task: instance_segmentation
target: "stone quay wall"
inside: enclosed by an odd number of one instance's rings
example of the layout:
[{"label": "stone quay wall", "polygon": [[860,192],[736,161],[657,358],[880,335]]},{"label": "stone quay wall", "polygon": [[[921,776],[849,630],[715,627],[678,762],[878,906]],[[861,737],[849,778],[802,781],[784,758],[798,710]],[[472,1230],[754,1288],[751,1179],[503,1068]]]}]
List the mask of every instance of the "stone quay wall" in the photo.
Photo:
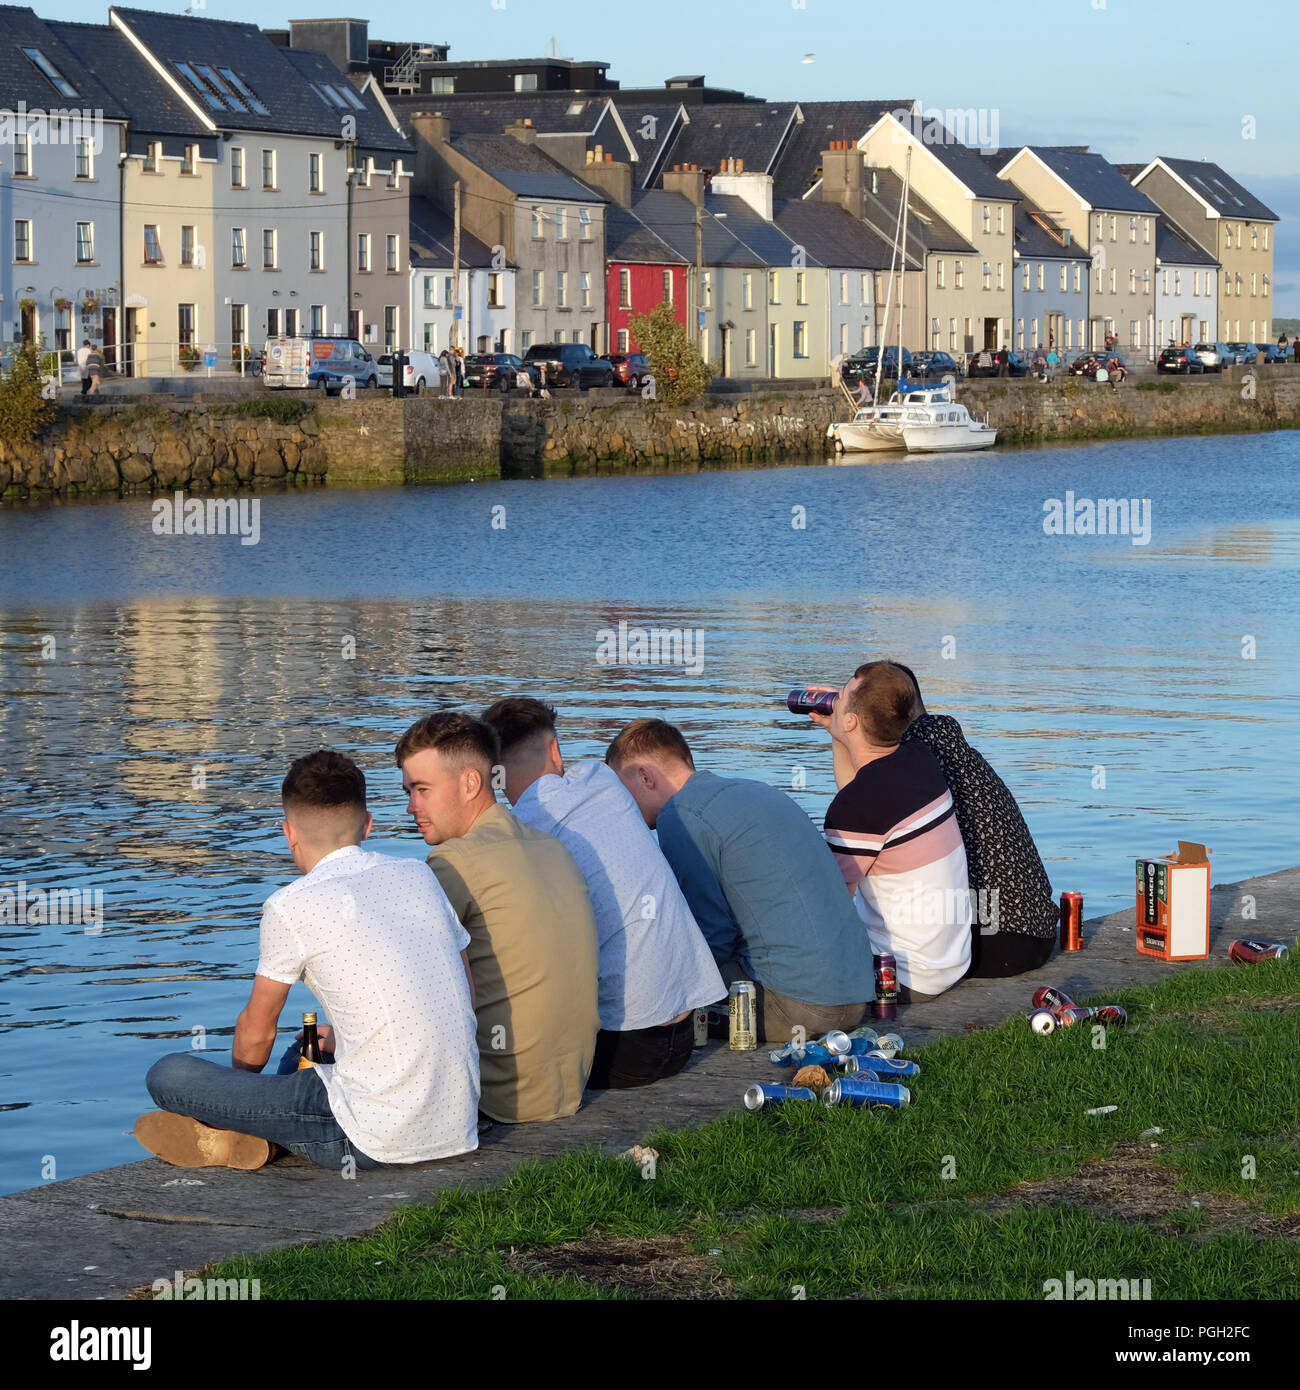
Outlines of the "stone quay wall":
[{"label": "stone quay wall", "polygon": [[[240,402],[67,405],[39,440],[20,444],[0,440],[0,496],[10,499],[63,495],[314,485],[356,486],[543,476],[567,472],[712,466],[802,458],[827,451],[827,426],[852,414],[843,394],[827,389],[794,389],[777,393],[712,394],[680,407],[611,392],[538,401],[473,394],[452,401],[424,395],[403,400],[366,393],[354,400],[278,397]],[[960,382],[958,398],[999,428],[999,444],[1238,432],[1300,427],[1300,369],[1288,367],[1228,369],[1221,377],[1130,380],[1116,389],[1064,377],[1048,384],[992,379]]]}]

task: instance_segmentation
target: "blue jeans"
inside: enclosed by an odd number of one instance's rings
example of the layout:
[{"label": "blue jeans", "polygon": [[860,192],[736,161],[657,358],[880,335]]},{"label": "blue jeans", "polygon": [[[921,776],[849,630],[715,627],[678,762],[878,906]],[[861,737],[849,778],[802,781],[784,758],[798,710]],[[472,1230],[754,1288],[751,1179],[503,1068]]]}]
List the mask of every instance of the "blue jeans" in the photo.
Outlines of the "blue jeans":
[{"label": "blue jeans", "polygon": [[385,1166],[361,1153],[349,1140],[331,1112],[325,1086],[314,1068],[298,1069],[299,1045],[295,1040],[282,1057],[277,1075],[261,1074],[222,1065],[190,1052],[168,1054],[155,1063],[147,1074],[146,1085],[156,1105],[163,1110],[189,1116],[205,1124],[267,1139],[319,1166],[338,1169],[350,1154],[359,1170]]}]

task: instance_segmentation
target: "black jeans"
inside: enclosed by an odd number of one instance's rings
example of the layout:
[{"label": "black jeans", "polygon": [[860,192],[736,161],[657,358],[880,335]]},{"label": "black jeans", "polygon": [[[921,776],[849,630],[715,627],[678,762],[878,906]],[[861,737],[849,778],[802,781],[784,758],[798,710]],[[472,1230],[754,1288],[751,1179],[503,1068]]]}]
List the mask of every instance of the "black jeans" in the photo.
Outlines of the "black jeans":
[{"label": "black jeans", "polygon": [[587,1084],[588,1089],[630,1089],[646,1085],[681,1072],[693,1050],[694,1024],[693,1014],[674,1024],[620,1032],[601,1029],[598,1034],[591,1072]]},{"label": "black jeans", "polygon": [[1055,936],[1045,938],[1031,937],[1021,933],[997,932],[984,937],[976,926],[972,935],[972,964],[964,978],[971,979],[1007,978],[1040,968],[1051,958],[1055,945]]}]

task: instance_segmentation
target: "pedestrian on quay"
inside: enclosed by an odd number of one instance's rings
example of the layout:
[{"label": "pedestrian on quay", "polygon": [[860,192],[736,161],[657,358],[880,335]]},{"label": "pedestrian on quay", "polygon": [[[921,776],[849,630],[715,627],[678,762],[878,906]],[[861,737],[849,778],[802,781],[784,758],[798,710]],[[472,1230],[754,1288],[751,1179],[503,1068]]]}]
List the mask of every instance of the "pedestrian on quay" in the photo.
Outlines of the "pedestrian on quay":
[{"label": "pedestrian on quay", "polygon": [[1046,360],[1049,378],[1055,375],[1058,366],[1060,362],[1060,357],[1055,348],[1054,343],[1049,348]]},{"label": "pedestrian on quay", "polygon": [[104,359],[98,347],[92,346],[87,358],[86,367],[90,383],[87,395],[98,395],[100,391],[101,374],[104,368]]},{"label": "pedestrian on quay", "polygon": [[86,395],[90,388],[91,382],[88,364],[92,349],[90,339],[85,339],[75,355],[81,379],[81,395]]},{"label": "pedestrian on quay", "polygon": [[452,369],[447,351],[444,349],[438,353],[438,361],[441,377],[441,393],[444,397],[452,395]]},{"label": "pedestrian on quay", "polygon": [[997,352],[996,358],[998,365],[998,377],[1009,377],[1009,351],[1004,347]]}]

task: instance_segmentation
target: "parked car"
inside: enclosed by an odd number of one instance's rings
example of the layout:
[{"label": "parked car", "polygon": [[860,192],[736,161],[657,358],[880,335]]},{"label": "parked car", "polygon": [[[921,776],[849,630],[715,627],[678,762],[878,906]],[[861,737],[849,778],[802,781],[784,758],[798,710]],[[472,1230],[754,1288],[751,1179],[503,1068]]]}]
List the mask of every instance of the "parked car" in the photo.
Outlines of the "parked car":
[{"label": "parked car", "polygon": [[[855,353],[845,361],[841,369],[842,381],[855,387],[859,380],[874,378],[880,348],[872,347]],[[885,377],[897,377],[898,345],[885,346],[882,372]],[[913,361],[913,353],[904,347],[902,358],[904,372],[909,374]]]},{"label": "parked car", "polygon": [[635,390],[644,385],[651,375],[648,360],[642,352],[624,354],[618,353],[608,355],[608,359],[613,369],[615,384],[625,385]]},{"label": "parked car", "polygon": [[1259,344],[1260,349],[1265,355],[1266,363],[1284,363],[1289,360],[1288,350],[1275,343]]},{"label": "parked car", "polygon": [[538,374],[535,368],[528,367],[521,358],[514,354],[504,353],[490,353],[466,356],[465,362],[464,389],[497,389],[504,394],[515,387],[519,371],[526,371],[535,383]]},{"label": "parked car", "polygon": [[[438,390],[442,383],[442,372],[437,358],[424,350],[413,350],[405,353],[404,385],[413,395],[427,389]],[[378,385],[392,389],[393,353],[386,353],[377,359]]]},{"label": "parked car", "polygon": [[1236,354],[1236,363],[1254,365],[1260,348],[1254,342],[1234,342],[1227,345],[1230,350]]},{"label": "parked car", "polygon": [[1164,348],[1157,361],[1157,373],[1203,374],[1207,369],[1198,352],[1191,347],[1174,347]]},{"label": "parked car", "polygon": [[327,395],[341,390],[350,378],[358,389],[374,389],[378,384],[378,367],[373,357],[358,340],[346,337],[317,336],[313,337],[279,337],[267,339],[264,354],[263,380],[272,389],[294,389],[315,388]]},{"label": "parked car", "polygon": [[1082,376],[1094,381],[1098,368],[1105,367],[1112,358],[1127,372],[1127,363],[1120,353],[1114,350],[1097,349],[1099,350],[1081,355],[1069,366],[1069,374]]},{"label": "parked car", "polygon": [[1224,360],[1226,365],[1243,365],[1247,359],[1247,345],[1242,342],[1234,342],[1221,345],[1224,352]]},{"label": "parked car", "polygon": [[907,373],[910,380],[925,380],[940,379],[950,374],[959,378],[963,373],[962,366],[949,354],[943,351],[925,350],[911,354],[912,361]]},{"label": "parked car", "polygon": [[536,344],[529,348],[525,358],[526,366],[544,369],[548,387],[607,387],[613,384],[613,365],[606,359],[597,357],[587,344]]},{"label": "parked car", "polygon": [[[967,360],[966,373],[967,377],[996,377],[1001,373],[997,358],[997,350],[986,349],[976,353],[970,354]],[[1008,354],[1008,375],[1012,377],[1026,377],[1029,371],[1029,363],[1022,354],[1011,350]]]},{"label": "parked car", "polygon": [[1206,372],[1214,371],[1221,372],[1223,368],[1227,351],[1226,344],[1216,343],[1197,343],[1193,349],[1200,359]]}]

